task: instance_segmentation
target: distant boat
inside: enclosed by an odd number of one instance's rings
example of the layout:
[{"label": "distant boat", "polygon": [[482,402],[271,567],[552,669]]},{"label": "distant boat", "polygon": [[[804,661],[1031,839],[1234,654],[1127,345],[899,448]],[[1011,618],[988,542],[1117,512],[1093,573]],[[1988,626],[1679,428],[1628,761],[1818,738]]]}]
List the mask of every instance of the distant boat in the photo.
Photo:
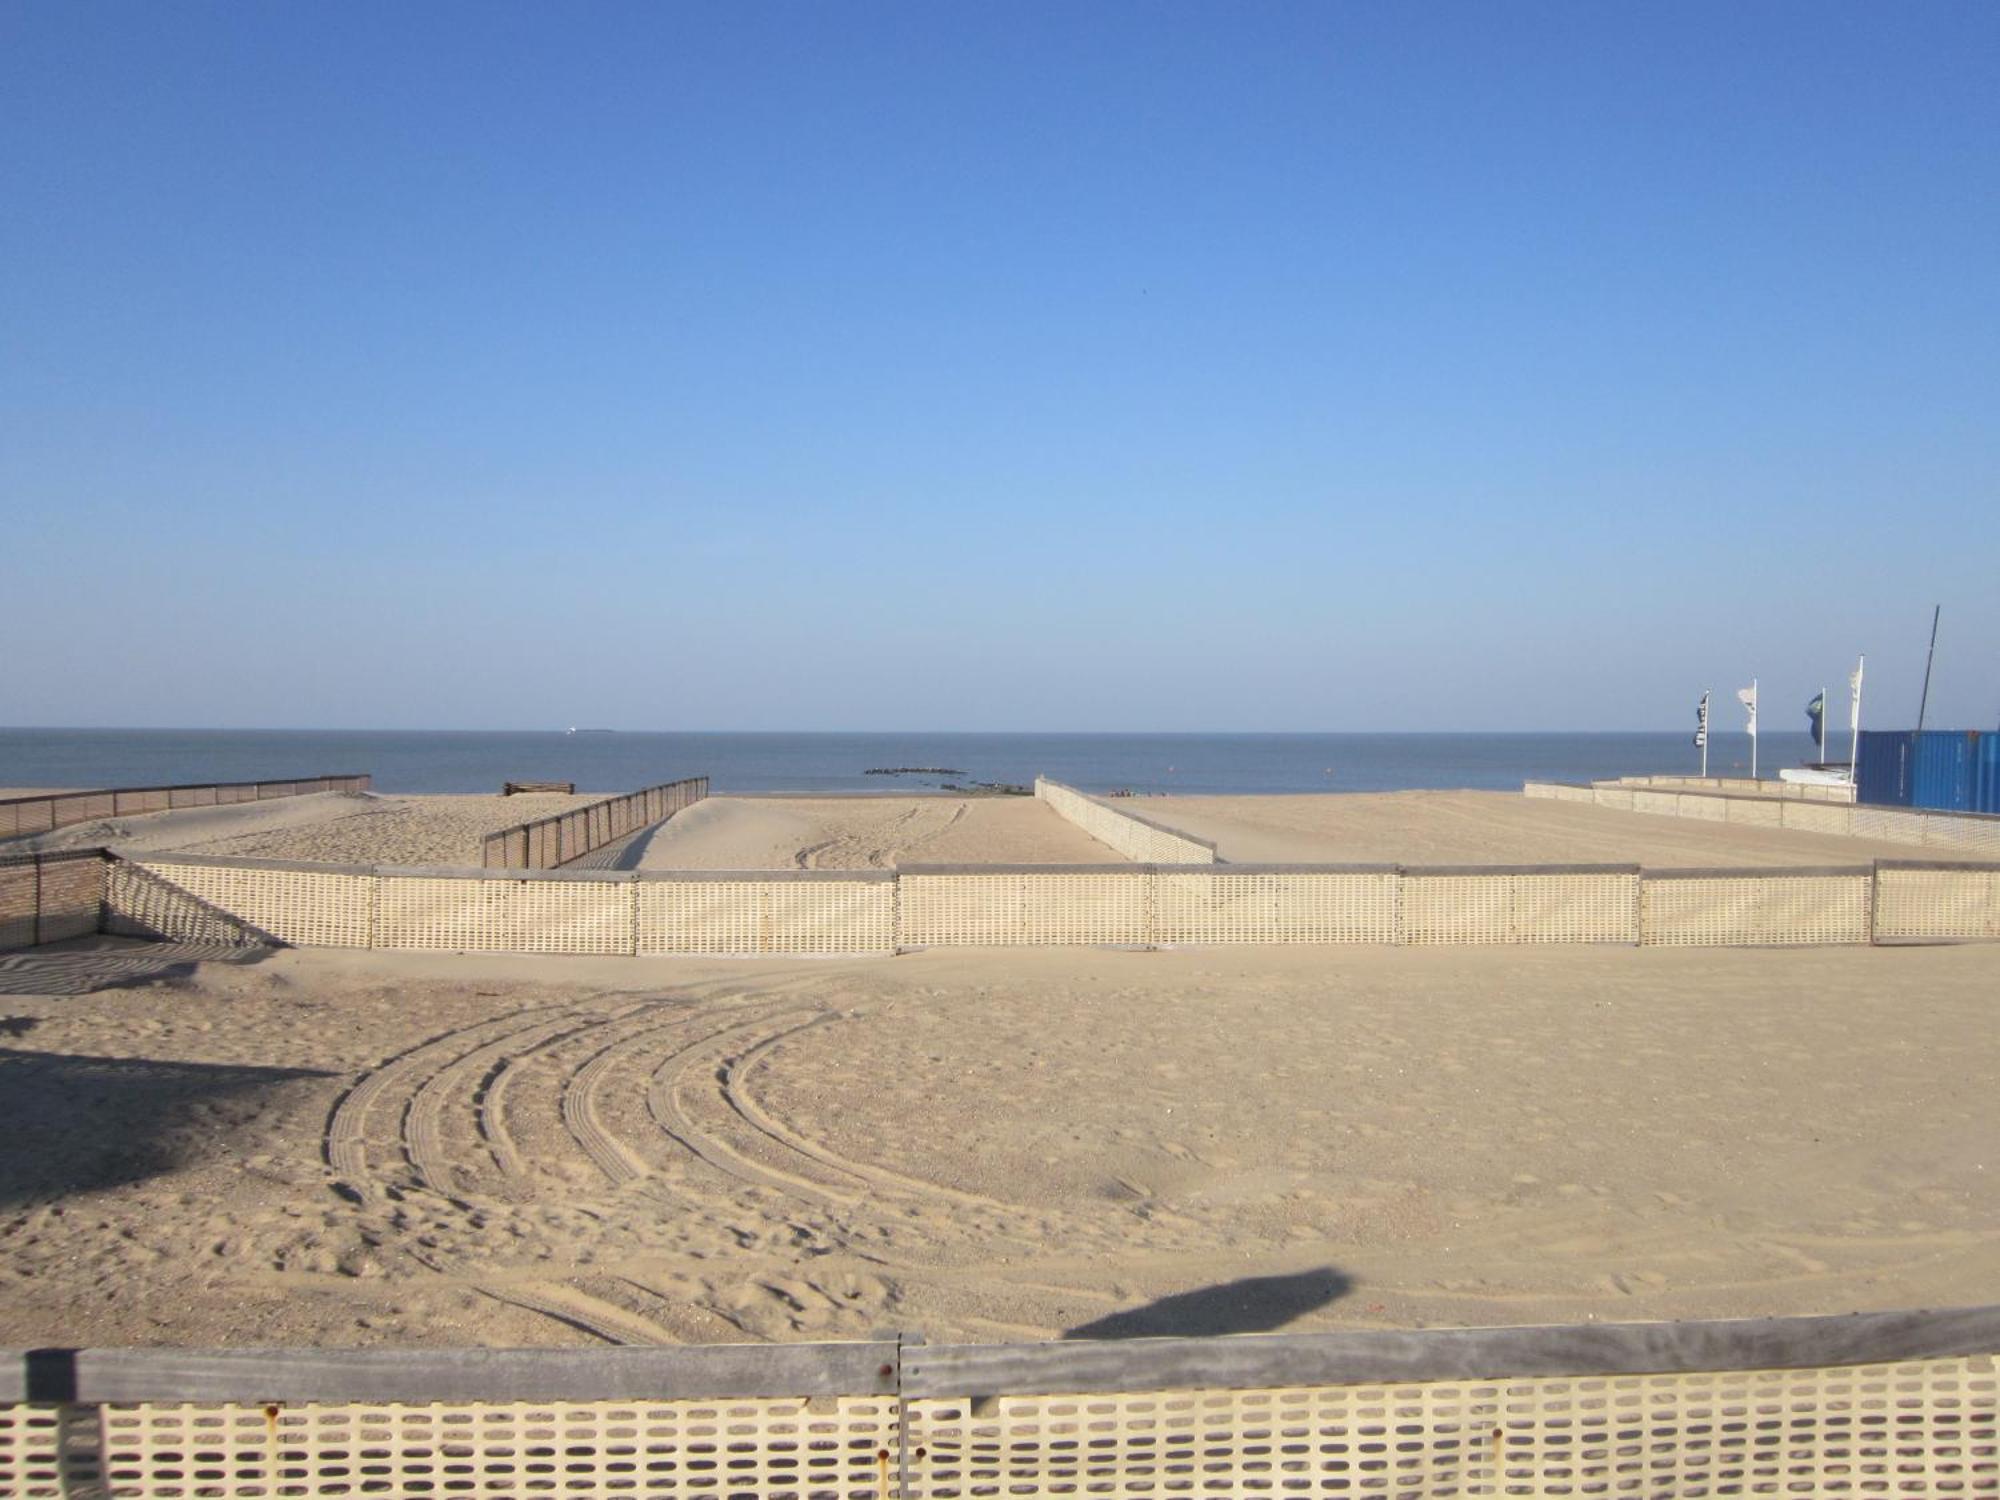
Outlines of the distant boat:
[{"label": "distant boat", "polygon": [[613,729],[605,728],[580,728],[572,726],[565,731],[568,735],[586,734],[611,734],[619,732]]}]

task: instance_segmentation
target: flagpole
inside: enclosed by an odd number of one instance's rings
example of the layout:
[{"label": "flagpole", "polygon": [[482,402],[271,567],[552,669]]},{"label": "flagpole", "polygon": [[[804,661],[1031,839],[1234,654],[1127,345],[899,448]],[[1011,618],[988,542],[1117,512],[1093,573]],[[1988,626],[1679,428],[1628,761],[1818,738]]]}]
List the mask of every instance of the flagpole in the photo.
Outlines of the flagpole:
[{"label": "flagpole", "polygon": [[1821,768],[1825,769],[1826,761],[1827,727],[1829,702],[1826,696],[1826,689],[1823,685],[1820,696],[1820,738],[1819,751]]},{"label": "flagpole", "polygon": [[1706,781],[1708,774],[1709,706],[1711,690],[1705,689],[1702,700],[1701,715],[1701,777]]},{"label": "flagpole", "polygon": [[1851,714],[1852,734],[1850,757],[1850,778],[1856,785],[1858,794],[1858,742],[1863,686],[1865,679],[1865,653],[1858,657],[1857,666],[1852,678]]},{"label": "flagpole", "polygon": [[1750,724],[1752,743],[1752,751],[1751,778],[1754,783],[1758,778],[1758,740],[1756,728],[1758,692],[1758,679],[1753,676],[1751,695]]}]

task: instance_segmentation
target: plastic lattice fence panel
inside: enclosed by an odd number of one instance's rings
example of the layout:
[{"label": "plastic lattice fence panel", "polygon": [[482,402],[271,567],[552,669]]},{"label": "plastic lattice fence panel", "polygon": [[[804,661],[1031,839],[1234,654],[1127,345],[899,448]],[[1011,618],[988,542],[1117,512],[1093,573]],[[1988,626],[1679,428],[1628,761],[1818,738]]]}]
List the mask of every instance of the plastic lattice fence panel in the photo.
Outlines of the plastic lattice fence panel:
[{"label": "plastic lattice fence panel", "polygon": [[1853,807],[1834,803],[1810,801],[1791,801],[1783,805],[1782,825],[1788,829],[1838,836],[1850,835],[1853,816]]},{"label": "plastic lattice fence panel", "polygon": [[1214,864],[1216,852],[1204,843],[1118,811],[1065,785],[1037,778],[1036,795],[1054,811],[1118,853],[1135,862],[1169,864]]},{"label": "plastic lattice fence panel", "polygon": [[899,946],[910,947],[1018,945],[1024,941],[1019,877],[1003,874],[899,875]]},{"label": "plastic lattice fence panel", "polygon": [[1395,943],[1398,937],[1399,875],[1395,872],[1237,872],[1226,864],[1198,872],[1160,871],[1156,878],[1156,939],[1164,943],[1195,944],[1254,943]]},{"label": "plastic lattice fence panel", "polygon": [[39,877],[35,858],[0,860],[0,949],[30,946],[36,942],[39,899]]},{"label": "plastic lattice fence panel", "polygon": [[1628,874],[1583,874],[1517,875],[1510,878],[1512,941],[1523,943],[1636,943],[1639,877],[1636,871]]},{"label": "plastic lattice fence panel", "polygon": [[1729,799],[1725,802],[1725,821],[1732,824],[1771,827],[1782,826],[1785,804],[1777,799],[1741,797]]},{"label": "plastic lattice fence panel", "polygon": [[1978,818],[1932,813],[1924,819],[1923,839],[1924,845],[1944,849],[1970,851],[1989,856],[2000,856],[2000,819]]},{"label": "plastic lattice fence panel", "polygon": [[1715,796],[1682,794],[1677,797],[1676,811],[1679,816],[1708,821],[1720,822],[1726,820],[1728,804],[1727,799]]},{"label": "plastic lattice fence panel", "polygon": [[63,1466],[63,1414],[60,1408],[46,1405],[0,1405],[0,1495],[21,1500],[55,1500],[81,1491],[66,1481]]},{"label": "plastic lattice fence panel", "polygon": [[1443,1382],[1406,1385],[920,1400],[910,1403],[911,1497],[950,1500],[979,1496],[1345,1496],[1397,1500],[1453,1500],[1473,1496],[1598,1497],[1992,1495],[2000,1492],[1996,1455],[1994,1361],[1982,1357],[1827,1370]]},{"label": "plastic lattice fence panel", "polygon": [[896,1480],[896,1408],[890,1399],[871,1397],[704,1401],[292,1406],[139,1405],[102,1408],[101,1488],[82,1492],[148,1500],[260,1500],[264,1497],[569,1496],[743,1497],[747,1500],[886,1500]]},{"label": "plastic lattice fence panel", "polygon": [[1647,945],[1722,946],[1764,946],[1865,943],[1871,940],[1871,879],[1868,875],[1792,876],[1747,872],[1742,875],[1676,879],[1649,877],[1644,882],[1642,940]]},{"label": "plastic lattice fence panel", "polygon": [[286,943],[320,946],[367,947],[372,945],[377,881],[372,874],[328,873],[310,871],[183,864],[147,860],[144,867],[153,874]]},{"label": "plastic lattice fence panel", "polygon": [[628,880],[579,881],[467,877],[384,876],[380,878],[375,945],[380,948],[470,950],[592,954],[630,954],[633,950],[632,882]]},{"label": "plastic lattice fence panel", "polygon": [[1637,873],[1481,874],[1425,875],[1412,872],[1404,876],[1402,896],[1402,941],[1412,945],[1587,943],[1631,943],[1637,941]]},{"label": "plastic lattice fence panel", "polygon": [[1922,815],[1899,809],[1864,806],[1857,806],[1852,810],[1851,831],[1853,836],[1897,843],[1920,844],[1924,841],[1924,820]]},{"label": "plastic lattice fence panel", "polygon": [[105,874],[104,929],[114,933],[183,942],[235,946],[253,946],[264,942],[264,935],[248,922],[152,869],[123,860],[113,860]]},{"label": "plastic lattice fence panel", "polygon": [[1874,932],[1878,940],[2000,939],[2000,870],[1883,867],[1878,871]]},{"label": "plastic lattice fence panel", "polygon": [[1014,877],[1020,884],[1021,942],[1039,945],[1142,944],[1150,942],[1149,895],[1150,872],[1108,872],[1101,874],[1024,874]]},{"label": "plastic lattice fence panel", "polygon": [[1402,940],[1410,945],[1503,944],[1511,942],[1509,877],[1501,876],[1457,876],[1423,877],[1407,874],[1402,881]]},{"label": "plastic lattice fence panel", "polygon": [[893,881],[831,879],[771,883],[766,898],[766,951],[811,954],[889,953],[895,946],[895,887]]},{"label": "plastic lattice fence panel", "polygon": [[637,887],[638,951],[643,954],[701,953],[716,954],[847,954],[891,951],[894,946],[895,886],[884,879],[834,879],[799,881],[739,880],[644,880]]}]

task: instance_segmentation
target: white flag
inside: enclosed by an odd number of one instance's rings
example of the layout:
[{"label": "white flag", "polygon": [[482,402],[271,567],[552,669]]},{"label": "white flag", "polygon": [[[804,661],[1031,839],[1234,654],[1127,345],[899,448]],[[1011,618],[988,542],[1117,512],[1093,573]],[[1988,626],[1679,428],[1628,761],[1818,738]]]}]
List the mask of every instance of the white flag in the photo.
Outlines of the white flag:
[{"label": "white flag", "polygon": [[1850,674],[1851,706],[1854,715],[1857,720],[1862,691],[1865,657],[1859,661],[1855,670]]},{"label": "white flag", "polygon": [[1757,689],[1754,685],[1737,690],[1737,696],[1748,712],[1748,734],[1754,738],[1757,734]]}]

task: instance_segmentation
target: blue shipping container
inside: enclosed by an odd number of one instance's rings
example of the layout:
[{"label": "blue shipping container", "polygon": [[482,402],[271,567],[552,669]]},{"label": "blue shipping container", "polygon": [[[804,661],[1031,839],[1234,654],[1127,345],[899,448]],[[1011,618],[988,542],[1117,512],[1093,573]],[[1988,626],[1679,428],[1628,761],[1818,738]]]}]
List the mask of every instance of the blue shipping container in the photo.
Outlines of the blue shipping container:
[{"label": "blue shipping container", "polygon": [[2000,814],[2000,730],[1980,736],[1972,772],[1971,810],[1983,813]]},{"label": "blue shipping container", "polygon": [[1942,731],[1926,731],[1914,736],[1911,806],[1916,808],[1958,812],[1970,811],[1972,753],[1979,735]]},{"label": "blue shipping container", "polygon": [[1865,731],[1860,733],[1856,767],[1857,801],[1866,805],[1909,806],[1911,801],[1910,756],[1914,736],[1911,732]]},{"label": "blue shipping container", "polygon": [[2000,732],[1942,730],[1934,731],[1863,731],[1856,774],[1858,802],[1869,805],[1902,806],[1946,811],[2000,814]]}]

